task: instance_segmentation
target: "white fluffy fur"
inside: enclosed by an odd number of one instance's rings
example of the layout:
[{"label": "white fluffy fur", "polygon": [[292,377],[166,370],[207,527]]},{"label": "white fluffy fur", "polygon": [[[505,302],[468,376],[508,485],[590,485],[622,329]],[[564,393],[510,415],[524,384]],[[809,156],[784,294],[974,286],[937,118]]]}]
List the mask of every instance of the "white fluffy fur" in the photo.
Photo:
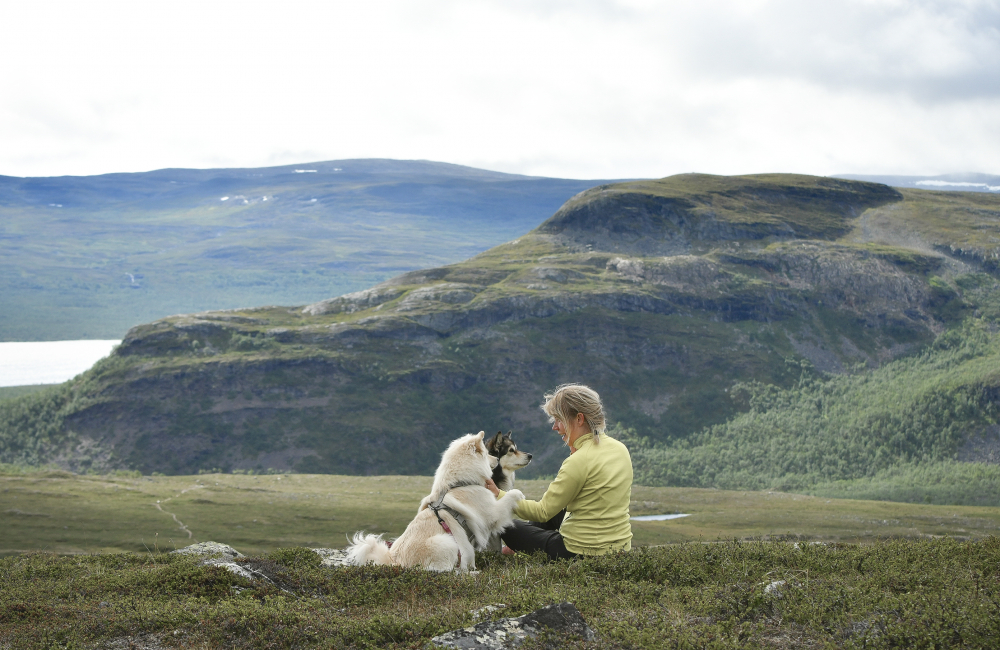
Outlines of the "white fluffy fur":
[{"label": "white fluffy fur", "polygon": [[[524,495],[518,490],[510,490],[498,501],[484,485],[497,461],[488,454],[483,442],[484,432],[468,434],[452,442],[444,453],[435,475],[431,493],[422,500],[416,516],[390,548],[378,535],[356,533],[348,550],[349,563],[360,566],[368,563],[419,566],[429,570],[443,571],[475,569],[475,549],[485,549],[490,537],[512,525],[512,513]],[[447,511],[441,510],[440,515],[447,523],[453,534],[445,533],[434,514],[427,506],[440,497],[447,487],[463,481],[475,484],[447,491],[444,503],[464,516],[474,536],[470,540],[464,530]]]}]

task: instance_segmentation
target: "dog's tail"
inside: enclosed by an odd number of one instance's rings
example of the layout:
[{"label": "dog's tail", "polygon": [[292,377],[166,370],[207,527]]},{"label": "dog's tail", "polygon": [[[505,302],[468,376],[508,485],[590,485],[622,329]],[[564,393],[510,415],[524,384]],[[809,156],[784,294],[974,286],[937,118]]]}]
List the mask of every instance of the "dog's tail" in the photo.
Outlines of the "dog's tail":
[{"label": "dog's tail", "polygon": [[362,566],[369,563],[384,565],[393,564],[388,544],[382,540],[382,535],[365,534],[357,531],[347,549],[347,561],[349,565]]}]

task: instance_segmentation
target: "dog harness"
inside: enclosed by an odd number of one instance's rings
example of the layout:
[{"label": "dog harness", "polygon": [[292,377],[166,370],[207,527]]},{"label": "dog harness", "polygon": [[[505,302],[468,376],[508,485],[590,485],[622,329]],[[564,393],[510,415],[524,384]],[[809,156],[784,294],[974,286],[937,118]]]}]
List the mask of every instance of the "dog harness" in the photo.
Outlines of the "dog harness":
[{"label": "dog harness", "polygon": [[[445,497],[449,491],[456,488],[477,485],[481,484],[469,481],[465,481],[449,485],[437,500],[429,504],[428,508],[432,510],[443,530],[454,537],[454,534],[446,522],[440,515],[440,510],[444,510],[454,518],[464,530],[470,543],[476,538],[471,530],[465,517],[453,508],[443,503]],[[461,549],[458,552],[458,565],[461,566]]]}]

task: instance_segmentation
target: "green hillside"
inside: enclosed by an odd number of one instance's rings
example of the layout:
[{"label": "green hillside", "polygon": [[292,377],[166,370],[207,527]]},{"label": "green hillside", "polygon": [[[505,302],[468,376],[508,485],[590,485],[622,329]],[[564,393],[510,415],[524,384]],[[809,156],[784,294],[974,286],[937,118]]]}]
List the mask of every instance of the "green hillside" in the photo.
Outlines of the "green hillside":
[{"label": "green hillside", "polygon": [[426,161],[344,160],[260,169],[170,169],[141,173],[78,177],[34,178],[0,177],[0,305],[0,341],[119,339],[133,326],[169,315],[216,309],[302,303],[368,287],[405,271],[459,261],[533,228],[570,197],[597,182],[527,177]]},{"label": "green hillside", "polygon": [[[569,380],[589,383],[604,396],[613,421],[650,445],[640,469],[653,481],[675,481],[656,450],[690,449],[686,467],[709,467],[697,451],[739,423],[762,409],[768,391],[819,386],[823,372],[853,378],[907,356],[919,360],[920,351],[968,319],[994,320],[997,291],[993,265],[1000,233],[1000,196],[893,189],[872,183],[789,175],[734,177],[685,175],[655,181],[599,186],[575,197],[535,230],[457,264],[407,273],[369,289],[299,307],[245,309],[169,317],[131,330],[113,356],[68,385],[0,403],[0,462],[58,464],[74,470],[125,468],[180,474],[212,469],[292,469],[308,473],[419,474],[431,471],[447,441],[466,431],[513,429],[521,447],[536,455],[526,477],[553,473],[564,455],[537,406],[544,391]],[[916,441],[904,450],[879,439],[858,448],[891,454],[908,468],[929,448],[942,461],[989,425],[990,408],[984,401],[962,417],[972,428],[930,434],[945,442]],[[765,475],[767,481],[806,476],[798,485],[873,477],[898,466],[880,461],[852,474],[795,466]],[[717,481],[743,475],[720,462]],[[815,454],[840,453],[831,442]],[[804,361],[817,375],[803,378]],[[868,435],[860,418],[856,436]]]},{"label": "green hillside", "polygon": [[741,489],[776,489],[828,496],[958,504],[1000,506],[1000,340],[995,321],[978,321],[944,334],[920,354],[893,361],[878,369],[824,379],[804,368],[798,384],[785,390],[755,382],[736,385],[732,390],[734,400],[748,403],[750,411],[672,444],[651,444],[628,431],[619,432],[632,446],[638,481],[643,484]]}]

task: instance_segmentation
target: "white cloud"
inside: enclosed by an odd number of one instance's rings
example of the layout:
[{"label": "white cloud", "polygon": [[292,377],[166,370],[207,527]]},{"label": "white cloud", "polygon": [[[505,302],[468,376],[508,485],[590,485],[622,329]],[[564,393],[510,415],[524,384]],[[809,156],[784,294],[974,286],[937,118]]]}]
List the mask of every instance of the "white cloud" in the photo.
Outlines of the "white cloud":
[{"label": "white cloud", "polygon": [[933,173],[1000,170],[1000,1],[840,0],[825,3],[749,0],[694,3],[527,1],[332,2],[178,2],[7,3],[0,16],[12,29],[0,43],[2,60],[18,62],[0,67],[0,83],[10,91],[0,95],[0,173],[18,175],[83,174],[171,167],[257,166],[359,157],[432,159],[529,174],[597,178],[665,175],[678,172]]}]

